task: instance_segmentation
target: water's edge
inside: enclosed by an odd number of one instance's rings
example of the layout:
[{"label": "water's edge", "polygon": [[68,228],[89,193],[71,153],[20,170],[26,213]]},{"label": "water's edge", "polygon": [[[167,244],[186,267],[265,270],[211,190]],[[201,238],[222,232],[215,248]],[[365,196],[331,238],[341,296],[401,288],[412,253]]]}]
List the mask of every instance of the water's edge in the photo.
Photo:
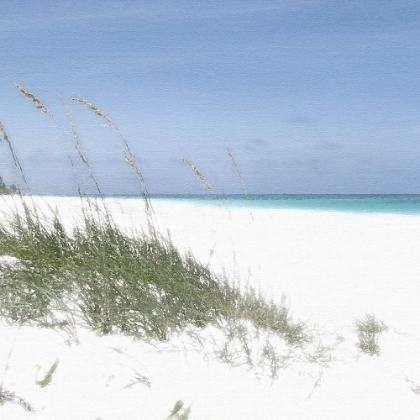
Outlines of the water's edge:
[{"label": "water's edge", "polygon": [[[420,214],[420,194],[348,194],[266,194],[252,194],[248,195],[240,194],[219,195],[207,194],[151,194],[150,199],[154,201],[167,200],[178,202],[185,202],[202,206],[225,206],[234,208],[288,209],[320,211],[327,211],[361,213],[416,214]],[[105,198],[128,199],[141,199],[141,195],[105,195]]]}]

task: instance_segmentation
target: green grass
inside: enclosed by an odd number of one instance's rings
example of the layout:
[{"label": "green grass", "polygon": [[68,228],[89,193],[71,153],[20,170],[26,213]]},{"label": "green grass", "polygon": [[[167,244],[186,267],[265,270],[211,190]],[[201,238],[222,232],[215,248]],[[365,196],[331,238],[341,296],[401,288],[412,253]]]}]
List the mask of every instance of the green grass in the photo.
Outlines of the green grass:
[{"label": "green grass", "polygon": [[309,339],[304,324],[293,321],[285,304],[268,301],[252,288],[242,291],[195,260],[192,254],[181,256],[171,242],[162,238],[157,239],[145,234],[134,237],[126,236],[113,222],[100,222],[92,216],[85,215],[83,226],[77,226],[71,234],[67,233],[58,216],[53,214],[50,223],[43,223],[28,206],[24,215],[16,213],[8,225],[0,225],[0,254],[15,257],[20,263],[3,267],[0,288],[0,315],[5,319],[45,326],[53,326],[57,311],[69,311],[71,307],[76,307],[79,320],[100,334],[124,334],[139,339],[167,340],[172,335],[190,326],[198,328],[236,321],[249,321],[254,327],[281,336],[289,346],[299,346]]},{"label": "green grass", "polygon": [[[212,336],[213,354],[220,360],[232,366],[246,365],[258,375],[268,374],[272,379],[276,379],[280,370],[289,366],[296,361],[314,363],[324,367],[331,361],[332,346],[322,345],[324,339],[317,337],[314,330],[303,322],[294,321],[284,300],[277,302],[266,298],[261,292],[250,287],[242,288],[224,276],[215,273],[195,259],[193,254],[181,255],[171,242],[156,231],[153,224],[153,211],[143,178],[128,144],[114,123],[96,106],[85,100],[73,98],[74,102],[85,105],[107,123],[123,141],[123,157],[139,179],[141,195],[145,201],[148,225],[148,232],[131,236],[124,233],[113,220],[90,166],[77,130],[64,100],[62,105],[71,129],[73,143],[81,164],[86,170],[97,193],[92,197],[80,192],[84,216],[82,222],[69,232],[57,213],[44,214],[31,198],[27,181],[10,139],[0,122],[0,132],[9,149],[15,166],[28,190],[27,198],[22,194],[23,186],[18,189],[20,202],[7,220],[0,223],[0,254],[14,257],[17,263],[0,265],[0,318],[12,324],[27,325],[56,329],[67,334],[69,341],[77,341],[77,326],[86,327],[100,335],[119,334],[146,341],[166,341],[176,334],[186,333],[198,343],[203,343],[203,331],[210,329],[218,332]],[[33,102],[37,109],[49,115],[53,115],[36,97],[16,84],[17,89]],[[151,384],[147,378],[137,372],[133,383]],[[177,412],[171,418],[188,418],[188,409],[182,415]],[[5,401],[14,399],[0,386]],[[191,163],[187,163],[205,180],[204,175]],[[56,366],[47,377],[49,381]],[[227,149],[234,164],[232,153]]]},{"label": "green grass", "polygon": [[59,363],[59,359],[55,359],[57,360],[51,366],[45,374],[43,378],[44,379],[38,380],[39,373],[41,369],[41,365],[37,365],[36,368],[37,366],[36,379],[35,377],[36,384],[43,388],[50,384],[52,380],[54,374],[57,368]]},{"label": "green grass", "polygon": [[183,409],[184,403],[180,400],[175,403],[174,407],[169,415],[166,420],[172,419],[181,420],[188,420],[191,409],[190,407]]}]

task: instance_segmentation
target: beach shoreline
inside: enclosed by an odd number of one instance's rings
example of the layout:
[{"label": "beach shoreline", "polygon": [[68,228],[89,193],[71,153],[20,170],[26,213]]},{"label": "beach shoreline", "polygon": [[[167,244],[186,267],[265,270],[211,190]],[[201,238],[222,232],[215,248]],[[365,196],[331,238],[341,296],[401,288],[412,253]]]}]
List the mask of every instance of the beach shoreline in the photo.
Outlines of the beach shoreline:
[{"label": "beach shoreline", "polygon": [[[229,208],[221,206],[196,206],[190,203],[153,201],[155,229],[170,237],[181,253],[190,250],[203,264],[234,278],[244,286],[248,282],[261,288],[262,292],[278,301],[285,295],[294,318],[318,326],[320,331],[344,339],[330,368],[318,375],[309,368],[306,376],[289,368],[282,370],[279,378],[272,385],[264,378],[259,381],[244,368],[229,368],[195,350],[184,336],[155,347],[133,341],[126,337],[100,337],[80,329],[81,345],[68,347],[56,332],[2,325],[1,363],[5,363],[13,342],[16,338],[4,385],[35,405],[37,413],[25,413],[22,407],[10,403],[0,407],[8,419],[20,418],[65,419],[77,418],[96,419],[165,418],[178,398],[192,405],[191,419],[348,418],[414,419],[419,415],[418,398],[406,380],[420,381],[420,371],[416,362],[420,335],[417,331],[420,267],[417,255],[420,241],[420,215],[354,214],[336,212],[272,209]],[[141,199],[106,199],[105,203],[117,226],[129,234],[147,230],[147,219]],[[372,313],[391,327],[381,338],[381,357],[370,357],[357,350],[354,322],[366,313]],[[79,198],[53,197],[32,197],[38,208],[56,211],[69,229],[81,221]],[[57,358],[61,360],[52,384],[42,389],[34,385],[35,365],[40,363],[44,371]],[[151,377],[151,388],[140,384],[122,390],[136,369]],[[19,202],[19,197],[3,197],[1,210],[14,209],[7,203]],[[114,351],[110,347],[118,347],[135,359]]]}]

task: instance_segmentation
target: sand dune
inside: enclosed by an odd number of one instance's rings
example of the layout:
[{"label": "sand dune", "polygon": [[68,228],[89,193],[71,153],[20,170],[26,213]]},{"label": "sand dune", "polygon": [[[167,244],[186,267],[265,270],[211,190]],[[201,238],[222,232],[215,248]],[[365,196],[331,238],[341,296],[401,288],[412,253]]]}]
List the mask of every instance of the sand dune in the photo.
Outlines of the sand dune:
[{"label": "sand dune", "polygon": [[[234,368],[219,363],[211,354],[206,355],[184,335],[164,343],[153,345],[133,341],[126,337],[97,337],[94,333],[78,328],[79,345],[66,346],[65,339],[53,331],[24,327],[0,325],[0,373],[4,387],[22,397],[35,408],[35,412],[27,412],[18,404],[5,403],[0,409],[0,417],[6,419],[79,419],[84,420],[165,419],[178,399],[193,407],[189,419],[206,420],[235,419],[312,419],[418,419],[420,415],[420,397],[413,390],[420,381],[418,354],[420,346],[420,258],[420,216],[383,214],[359,214],[310,211],[265,209],[250,209],[199,205],[157,199],[154,203],[156,227],[163,233],[169,232],[174,244],[182,250],[189,249],[203,262],[238,279],[244,287],[247,280],[278,301],[284,293],[295,319],[306,320],[329,340],[339,337],[342,341],[333,352],[334,359],[328,369],[320,370],[315,366],[296,364],[282,371],[274,384],[266,377],[258,379],[244,367]],[[390,327],[380,338],[381,356],[362,354],[356,344],[355,321],[366,314],[374,314]],[[107,199],[107,205],[118,225],[128,233],[138,231],[147,225],[141,200]],[[80,202],[76,198],[34,197],[39,205],[56,209],[69,228],[81,219]],[[59,364],[50,385],[41,389],[35,382],[37,364],[44,373],[58,357]],[[140,382],[124,389],[138,373],[148,377],[151,384],[150,388]],[[2,199],[1,209],[7,213],[12,197]],[[3,376],[2,369],[7,363],[8,369]]]}]

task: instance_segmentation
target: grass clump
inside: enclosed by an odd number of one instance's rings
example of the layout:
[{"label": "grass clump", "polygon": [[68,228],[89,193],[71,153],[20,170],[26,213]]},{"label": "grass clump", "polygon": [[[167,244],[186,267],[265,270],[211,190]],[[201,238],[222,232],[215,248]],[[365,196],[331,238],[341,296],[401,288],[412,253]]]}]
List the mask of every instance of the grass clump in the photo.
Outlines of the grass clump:
[{"label": "grass clump", "polygon": [[377,319],[372,315],[366,314],[364,319],[356,321],[356,328],[358,340],[358,347],[362,352],[371,356],[375,355],[380,356],[379,339],[380,336],[383,332],[388,331],[388,326],[383,322]]},{"label": "grass clump", "polygon": [[[146,341],[168,341],[173,335],[186,333],[197,342],[202,343],[206,340],[202,334],[206,329],[218,332],[211,337],[214,343],[213,351],[219,359],[233,366],[246,365],[257,374],[263,374],[268,366],[271,378],[276,379],[280,369],[287,367],[297,360],[327,366],[331,347],[322,345],[322,340],[317,340],[305,323],[293,321],[284,299],[278,303],[267,299],[250,286],[244,290],[197,261],[191,253],[182,256],[171,242],[156,231],[153,222],[153,211],[143,177],[127,142],[113,121],[90,101],[72,97],[73,102],[84,105],[91,110],[118,134],[123,143],[122,157],[138,177],[141,195],[146,205],[148,234],[127,235],[115,223],[92,171],[80,137],[66,103],[60,99],[70,127],[72,141],[82,166],[86,170],[97,194],[93,197],[79,191],[83,212],[82,221],[71,230],[67,229],[56,211],[44,214],[31,195],[25,196],[19,187],[20,203],[5,222],[0,223],[0,256],[7,256],[11,262],[0,264],[0,317],[8,322],[50,328],[66,332],[70,340],[77,341],[76,325],[86,326],[100,335],[119,334]],[[30,193],[24,172],[7,133],[0,122],[0,134],[10,151],[14,164]],[[35,96],[15,83],[16,89],[31,101],[43,113],[53,116],[52,112]],[[15,402],[29,410],[30,406],[23,400],[0,387],[0,404],[5,401]],[[202,184],[214,195],[214,189],[196,166],[186,159],[182,159],[195,173]],[[188,419],[190,408],[183,410],[182,402],[178,402],[169,418]],[[136,375],[127,387],[140,383],[150,387],[150,380],[136,371]],[[45,387],[51,380],[58,363],[57,361],[38,384]],[[242,183],[242,178],[230,151],[226,144],[229,157]]]},{"label": "grass clump", "polygon": [[15,214],[8,226],[0,225],[0,254],[17,258],[18,264],[3,266],[0,288],[0,315],[6,319],[46,326],[52,325],[58,310],[69,311],[69,301],[73,305],[84,324],[101,334],[115,333],[129,335],[139,339],[167,340],[173,333],[182,331],[188,326],[203,328],[208,325],[217,325],[223,322],[249,321],[257,328],[269,331],[280,336],[290,345],[300,345],[306,340],[304,324],[293,322],[285,305],[267,301],[252,289],[242,292],[227,281],[211,272],[209,268],[197,262],[191,253],[182,257],[170,241],[146,235],[132,237],[125,234],[112,222],[100,222],[91,216],[85,215],[83,226],[78,226],[68,234],[58,216],[54,215],[51,222],[42,222],[25,206],[25,215]]},{"label": "grass clump", "polygon": [[184,403],[182,400],[178,400],[175,404],[170,414],[165,420],[173,419],[176,420],[188,420],[191,412],[191,407],[187,407],[186,409],[183,409],[184,405]]}]

